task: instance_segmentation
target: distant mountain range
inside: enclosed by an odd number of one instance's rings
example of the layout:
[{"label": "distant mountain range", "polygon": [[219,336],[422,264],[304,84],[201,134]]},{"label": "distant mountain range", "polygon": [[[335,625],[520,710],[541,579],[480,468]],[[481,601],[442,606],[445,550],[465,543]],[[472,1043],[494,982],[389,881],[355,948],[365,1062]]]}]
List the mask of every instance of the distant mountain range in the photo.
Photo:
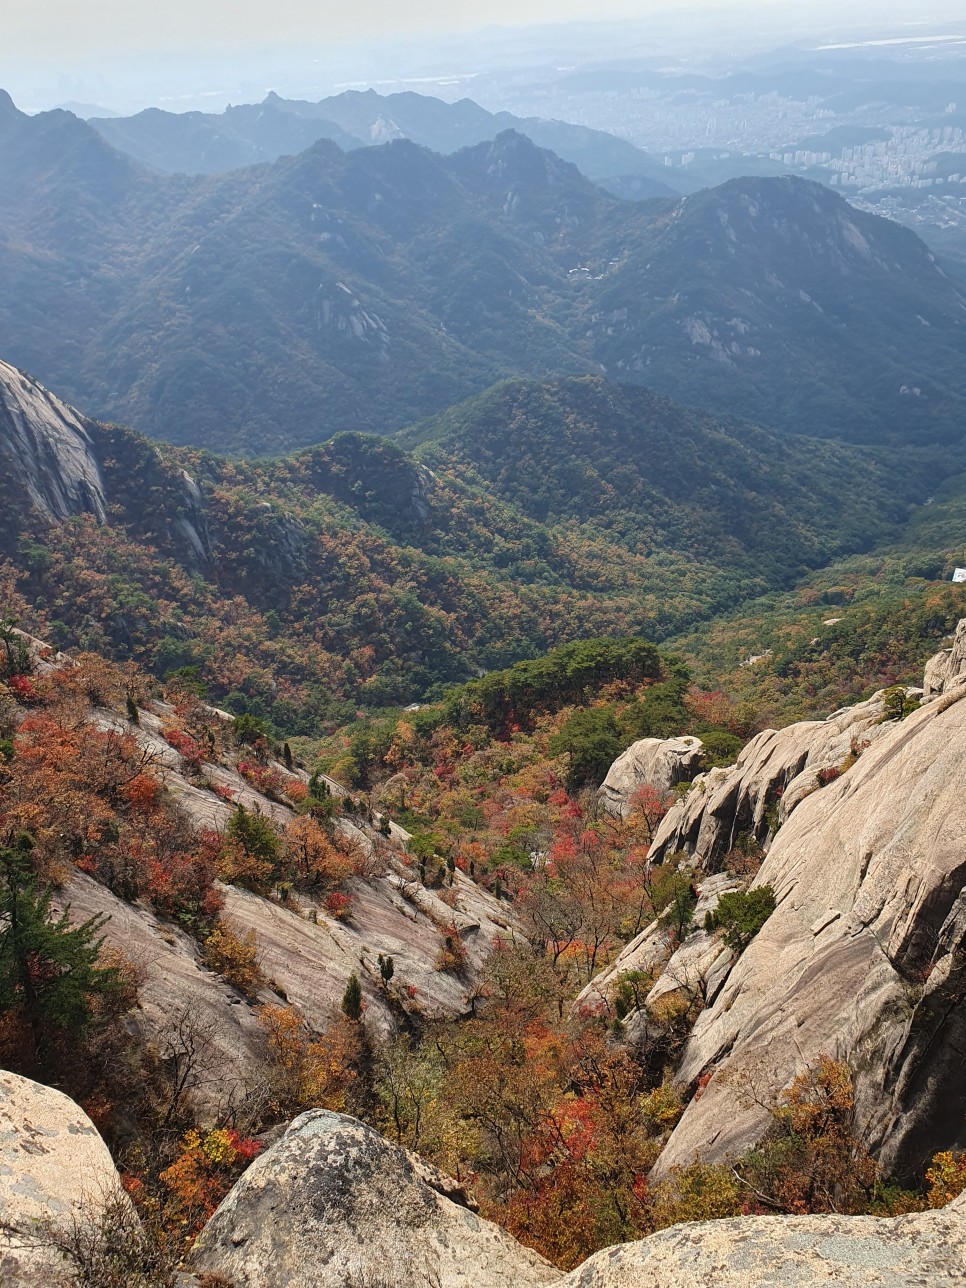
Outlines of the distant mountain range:
[{"label": "distant mountain range", "polygon": [[860,213],[826,188],[795,179],[743,179],[685,198],[631,205],[605,194],[572,166],[513,131],[445,158],[406,140],[346,152],[323,140],[296,156],[218,176],[162,175],[146,171],[69,112],[24,116],[4,95],[0,113],[0,351],[101,418],[125,421],[152,435],[234,452],[273,452],[315,442],[345,428],[387,432],[432,415],[510,375],[596,374],[650,386],[674,398],[800,433],[858,441],[939,444],[960,441],[966,408],[966,296],[914,234],[888,221]]},{"label": "distant mountain range", "polygon": [[404,138],[445,155],[492,139],[511,128],[576,165],[592,181],[633,181],[636,199],[676,195],[683,189],[668,180],[666,167],[634,145],[607,132],[561,121],[516,116],[508,112],[491,113],[468,98],[451,104],[434,97],[407,92],[384,96],[370,90],[345,92],[316,103],[284,99],[272,92],[259,104],[232,106],[217,114],[194,112],[178,114],[151,108],[130,117],[93,118],[90,122],[108,142],[148,167],[166,173],[213,174],[298,153],[321,139],[329,139],[347,151]]}]

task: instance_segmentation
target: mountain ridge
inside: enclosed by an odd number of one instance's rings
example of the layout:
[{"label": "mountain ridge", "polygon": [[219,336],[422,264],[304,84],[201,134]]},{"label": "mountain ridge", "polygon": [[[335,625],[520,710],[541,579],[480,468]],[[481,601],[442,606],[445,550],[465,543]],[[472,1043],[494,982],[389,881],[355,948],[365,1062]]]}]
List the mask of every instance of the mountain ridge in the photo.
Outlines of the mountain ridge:
[{"label": "mountain ridge", "polygon": [[[960,438],[966,383],[960,358],[966,323],[965,295],[932,262],[914,234],[850,208],[839,197],[800,180],[746,180],[685,199],[629,205],[598,190],[573,167],[513,132],[445,158],[403,140],[346,153],[322,141],[293,158],[209,178],[148,175],[69,113],[17,120],[0,145],[0,267],[9,286],[0,304],[0,351],[101,418],[133,423],[155,436],[251,454],[296,448],[342,429],[389,431],[442,410],[505,376],[598,373],[651,386],[682,401],[793,431],[874,441],[950,443]],[[814,291],[805,291],[803,265],[820,268]]]},{"label": "mountain ridge", "polygon": [[664,166],[632,144],[606,132],[559,121],[517,116],[505,111],[493,113],[468,98],[452,103],[410,91],[381,96],[373,90],[348,91],[314,102],[284,99],[271,90],[261,103],[231,106],[221,113],[169,113],[153,107],[131,117],[90,118],[91,123],[106,140],[142,163],[162,171],[211,174],[300,152],[321,137],[329,137],[345,150],[406,138],[443,154],[490,140],[507,129],[515,129],[579,165],[587,176],[598,181],[615,176],[632,176],[647,188],[643,196],[673,196],[679,189],[663,175]]},{"label": "mountain ridge", "polygon": [[[703,416],[636,387],[614,388],[594,378],[502,385],[440,423],[457,434],[450,448],[441,437],[414,456],[387,438],[346,432],[288,457],[246,462],[160,445],[132,432],[82,417],[0,363],[0,457],[12,482],[0,509],[0,553],[18,570],[25,588],[60,625],[59,643],[78,636],[107,655],[131,654],[159,675],[188,665],[211,684],[236,675],[233,703],[301,731],[325,723],[353,697],[369,703],[413,700],[437,684],[459,680],[584,635],[666,636],[765,590],[790,585],[803,569],[892,534],[929,480],[906,460],[831,443],[813,443]],[[542,472],[559,492],[567,470],[581,483],[571,504],[543,505],[525,481]],[[518,465],[503,481],[485,463],[487,437],[500,453],[506,432],[514,434]],[[862,502],[842,511],[835,481],[857,471],[866,477]],[[571,447],[571,462],[551,468],[563,434]],[[30,506],[30,495],[73,498],[71,504]],[[619,508],[608,517],[616,493],[625,493]]]}]

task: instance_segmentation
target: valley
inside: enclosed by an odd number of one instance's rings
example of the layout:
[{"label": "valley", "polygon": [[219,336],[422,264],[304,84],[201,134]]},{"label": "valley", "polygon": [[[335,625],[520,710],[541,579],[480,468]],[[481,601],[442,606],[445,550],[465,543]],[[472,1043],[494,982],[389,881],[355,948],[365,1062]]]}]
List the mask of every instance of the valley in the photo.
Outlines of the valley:
[{"label": "valley", "polygon": [[[827,161],[742,167],[742,155],[666,159],[627,109],[669,91],[665,71],[520,68],[477,81],[481,100],[342,87],[317,100],[274,93],[218,111],[24,112],[0,91],[0,1279],[16,1288],[499,1288],[692,1288],[697,1283],[960,1283],[966,1230],[966,864],[959,771],[966,751],[966,500],[966,298],[953,234],[944,248],[878,213],[890,198],[862,167],[882,150],[844,157],[873,83],[856,71],[857,101],[807,100],[829,137],[798,142]],[[674,86],[683,138],[722,87],[710,74]],[[772,119],[770,62],[751,88],[774,152],[807,118]],[[814,82],[815,69],[788,80],[786,107]],[[716,127],[744,102],[739,75]],[[924,108],[912,77],[908,123]]]}]

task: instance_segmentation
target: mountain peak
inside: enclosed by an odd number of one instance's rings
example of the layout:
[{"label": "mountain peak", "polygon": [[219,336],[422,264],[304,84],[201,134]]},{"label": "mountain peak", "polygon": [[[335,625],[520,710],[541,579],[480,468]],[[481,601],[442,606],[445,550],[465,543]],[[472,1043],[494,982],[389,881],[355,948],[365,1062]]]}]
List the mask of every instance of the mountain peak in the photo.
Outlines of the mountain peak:
[{"label": "mountain peak", "polygon": [[464,169],[481,171],[491,179],[536,188],[565,186],[574,189],[602,195],[581,173],[573,163],[563,160],[555,153],[538,145],[527,135],[513,128],[504,130],[493,139],[462,150],[457,156],[462,161]]},{"label": "mountain peak", "polygon": [[8,92],[0,88],[0,121],[11,120],[18,120],[24,118],[25,114],[19,111]]}]

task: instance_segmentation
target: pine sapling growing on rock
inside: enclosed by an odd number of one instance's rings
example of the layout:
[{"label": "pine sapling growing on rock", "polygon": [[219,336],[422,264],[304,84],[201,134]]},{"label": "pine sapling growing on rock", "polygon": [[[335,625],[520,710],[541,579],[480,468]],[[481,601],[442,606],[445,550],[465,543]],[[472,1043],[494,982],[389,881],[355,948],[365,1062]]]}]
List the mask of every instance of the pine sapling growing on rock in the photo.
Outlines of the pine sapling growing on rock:
[{"label": "pine sapling growing on rock", "polygon": [[349,977],[341,1002],[341,1009],[343,1013],[349,1020],[357,1022],[361,1020],[362,1012],[362,992],[360,982],[357,975],[353,972]]}]

